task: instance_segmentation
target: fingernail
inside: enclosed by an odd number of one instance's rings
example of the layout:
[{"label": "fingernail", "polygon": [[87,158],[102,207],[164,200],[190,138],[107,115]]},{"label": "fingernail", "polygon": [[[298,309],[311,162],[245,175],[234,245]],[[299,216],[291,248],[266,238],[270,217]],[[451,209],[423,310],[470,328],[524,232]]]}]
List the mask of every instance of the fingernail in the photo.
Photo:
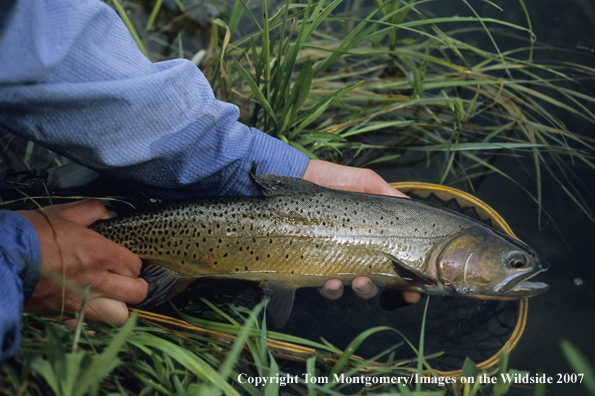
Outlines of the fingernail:
[{"label": "fingernail", "polygon": [[108,211],[101,219],[105,220],[113,218],[117,216],[117,213],[116,213],[112,211]]}]

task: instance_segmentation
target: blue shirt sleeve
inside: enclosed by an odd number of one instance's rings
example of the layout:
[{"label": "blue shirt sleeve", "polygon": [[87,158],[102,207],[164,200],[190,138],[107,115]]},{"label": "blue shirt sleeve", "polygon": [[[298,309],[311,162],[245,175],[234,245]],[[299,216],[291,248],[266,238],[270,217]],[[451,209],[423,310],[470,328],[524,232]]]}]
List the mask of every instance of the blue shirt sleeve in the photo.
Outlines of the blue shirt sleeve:
[{"label": "blue shirt sleeve", "polygon": [[25,302],[31,295],[39,277],[41,258],[39,243],[34,227],[28,220],[16,212],[6,211],[0,211],[0,343],[0,361],[17,353],[20,342],[20,332],[22,325],[22,318],[21,313]]},{"label": "blue shirt sleeve", "polygon": [[260,173],[274,173],[301,177],[307,165],[307,156],[289,145],[238,122],[239,110],[237,106],[216,100],[207,79],[192,62],[182,59],[152,63],[142,54],[118,15],[110,7],[99,1],[67,0],[17,1],[4,21],[4,29],[0,40],[0,126],[36,142],[97,171],[161,196],[174,197],[217,195],[256,195],[259,191],[249,176],[250,163],[256,161]]},{"label": "blue shirt sleeve", "polygon": [[[38,143],[79,163],[150,193],[171,198],[214,195],[256,195],[259,191],[248,175],[253,160],[258,165],[259,173],[273,173],[301,177],[308,163],[306,155],[274,138],[238,123],[239,110],[236,106],[216,100],[207,80],[197,67],[186,59],[152,63],[140,52],[120,18],[111,8],[99,1],[89,0],[7,0],[0,3],[0,127]],[[33,227],[18,214],[3,211],[0,220],[0,323],[1,359],[14,355],[18,347],[22,308],[37,280],[40,257],[38,242]]]}]

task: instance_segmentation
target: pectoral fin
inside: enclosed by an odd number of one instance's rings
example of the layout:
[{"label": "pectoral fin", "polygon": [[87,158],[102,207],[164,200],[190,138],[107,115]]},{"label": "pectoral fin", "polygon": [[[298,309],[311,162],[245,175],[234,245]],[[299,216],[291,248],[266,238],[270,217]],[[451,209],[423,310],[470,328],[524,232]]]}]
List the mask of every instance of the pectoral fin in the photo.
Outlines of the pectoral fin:
[{"label": "pectoral fin", "polygon": [[436,285],[436,282],[428,275],[417,269],[406,264],[391,254],[382,253],[393,262],[393,267],[399,276],[405,280],[413,286],[417,287],[421,287],[433,285]]},{"label": "pectoral fin", "polygon": [[287,282],[281,281],[262,281],[259,286],[263,290],[268,301],[267,306],[267,310],[272,319],[275,326],[278,329],[282,328],[286,323],[291,313],[294,301],[296,286]]},{"label": "pectoral fin", "polygon": [[165,302],[176,296],[195,280],[195,277],[182,276],[157,264],[152,263],[149,261],[144,261],[140,276],[148,282],[148,289],[147,298],[141,303],[136,306],[136,308],[149,309]]}]

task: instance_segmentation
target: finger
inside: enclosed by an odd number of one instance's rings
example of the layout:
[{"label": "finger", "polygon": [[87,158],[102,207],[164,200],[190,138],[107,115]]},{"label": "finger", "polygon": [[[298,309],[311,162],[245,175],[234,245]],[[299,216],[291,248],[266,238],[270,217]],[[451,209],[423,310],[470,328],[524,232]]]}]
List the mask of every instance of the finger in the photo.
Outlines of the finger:
[{"label": "finger", "polygon": [[70,328],[75,327],[77,323],[77,319],[75,318],[68,318],[63,320],[62,319],[62,324],[67,327]]},{"label": "finger", "polygon": [[388,184],[384,183],[384,180],[381,181],[383,182],[373,187],[373,191],[367,191],[365,192],[376,194],[392,196],[404,198],[411,198],[395,188],[394,188]]},{"label": "finger", "polygon": [[416,292],[410,292],[404,291],[402,294],[403,297],[406,302],[411,304],[415,303],[419,301],[421,297],[421,294]]},{"label": "finger", "polygon": [[361,298],[365,299],[369,299],[374,297],[378,294],[378,290],[377,286],[373,283],[371,279],[365,276],[355,278],[352,282],[352,288],[356,295]]},{"label": "finger", "polygon": [[113,212],[108,211],[103,204],[101,204],[98,200],[92,199],[86,199],[84,200],[62,205],[56,205],[50,208],[53,211],[60,211],[61,217],[74,222],[85,227],[87,227],[98,220],[103,220],[108,219],[114,216]]},{"label": "finger", "polygon": [[111,273],[109,273],[100,281],[92,285],[93,294],[100,298],[104,298],[121,301],[130,304],[139,304],[146,298],[148,290],[148,284],[144,279],[136,278],[132,278]]},{"label": "finger", "polygon": [[392,187],[381,177],[375,172],[369,169],[365,169],[357,168],[335,164],[325,161],[315,160],[310,160],[303,176],[303,179],[330,188],[341,190],[402,197],[410,198]]},{"label": "finger", "polygon": [[85,317],[104,324],[119,326],[123,325],[126,321],[129,315],[128,307],[123,302],[101,297],[94,299],[88,302],[85,312]]},{"label": "finger", "polygon": [[117,274],[133,278],[138,277],[142,268],[142,260],[129,250],[88,229],[81,229],[79,235],[89,233],[85,240],[86,248],[87,262],[95,263],[95,267],[110,271]]},{"label": "finger", "polygon": [[326,282],[319,290],[320,294],[324,297],[331,300],[335,300],[341,297],[343,293],[343,285],[341,281],[337,279],[331,279]]}]

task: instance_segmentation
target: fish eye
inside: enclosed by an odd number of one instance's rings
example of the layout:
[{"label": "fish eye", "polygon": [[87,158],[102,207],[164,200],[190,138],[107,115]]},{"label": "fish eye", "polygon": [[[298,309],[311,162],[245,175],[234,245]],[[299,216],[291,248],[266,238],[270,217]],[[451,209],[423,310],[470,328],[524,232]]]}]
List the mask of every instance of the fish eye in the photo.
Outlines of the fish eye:
[{"label": "fish eye", "polygon": [[516,269],[522,268],[525,264],[522,260],[513,260],[515,261],[511,262],[511,265]]},{"label": "fish eye", "polygon": [[512,253],[509,257],[509,262],[512,268],[517,269],[523,268],[525,266],[526,262],[526,261],[525,257],[518,253]]}]

